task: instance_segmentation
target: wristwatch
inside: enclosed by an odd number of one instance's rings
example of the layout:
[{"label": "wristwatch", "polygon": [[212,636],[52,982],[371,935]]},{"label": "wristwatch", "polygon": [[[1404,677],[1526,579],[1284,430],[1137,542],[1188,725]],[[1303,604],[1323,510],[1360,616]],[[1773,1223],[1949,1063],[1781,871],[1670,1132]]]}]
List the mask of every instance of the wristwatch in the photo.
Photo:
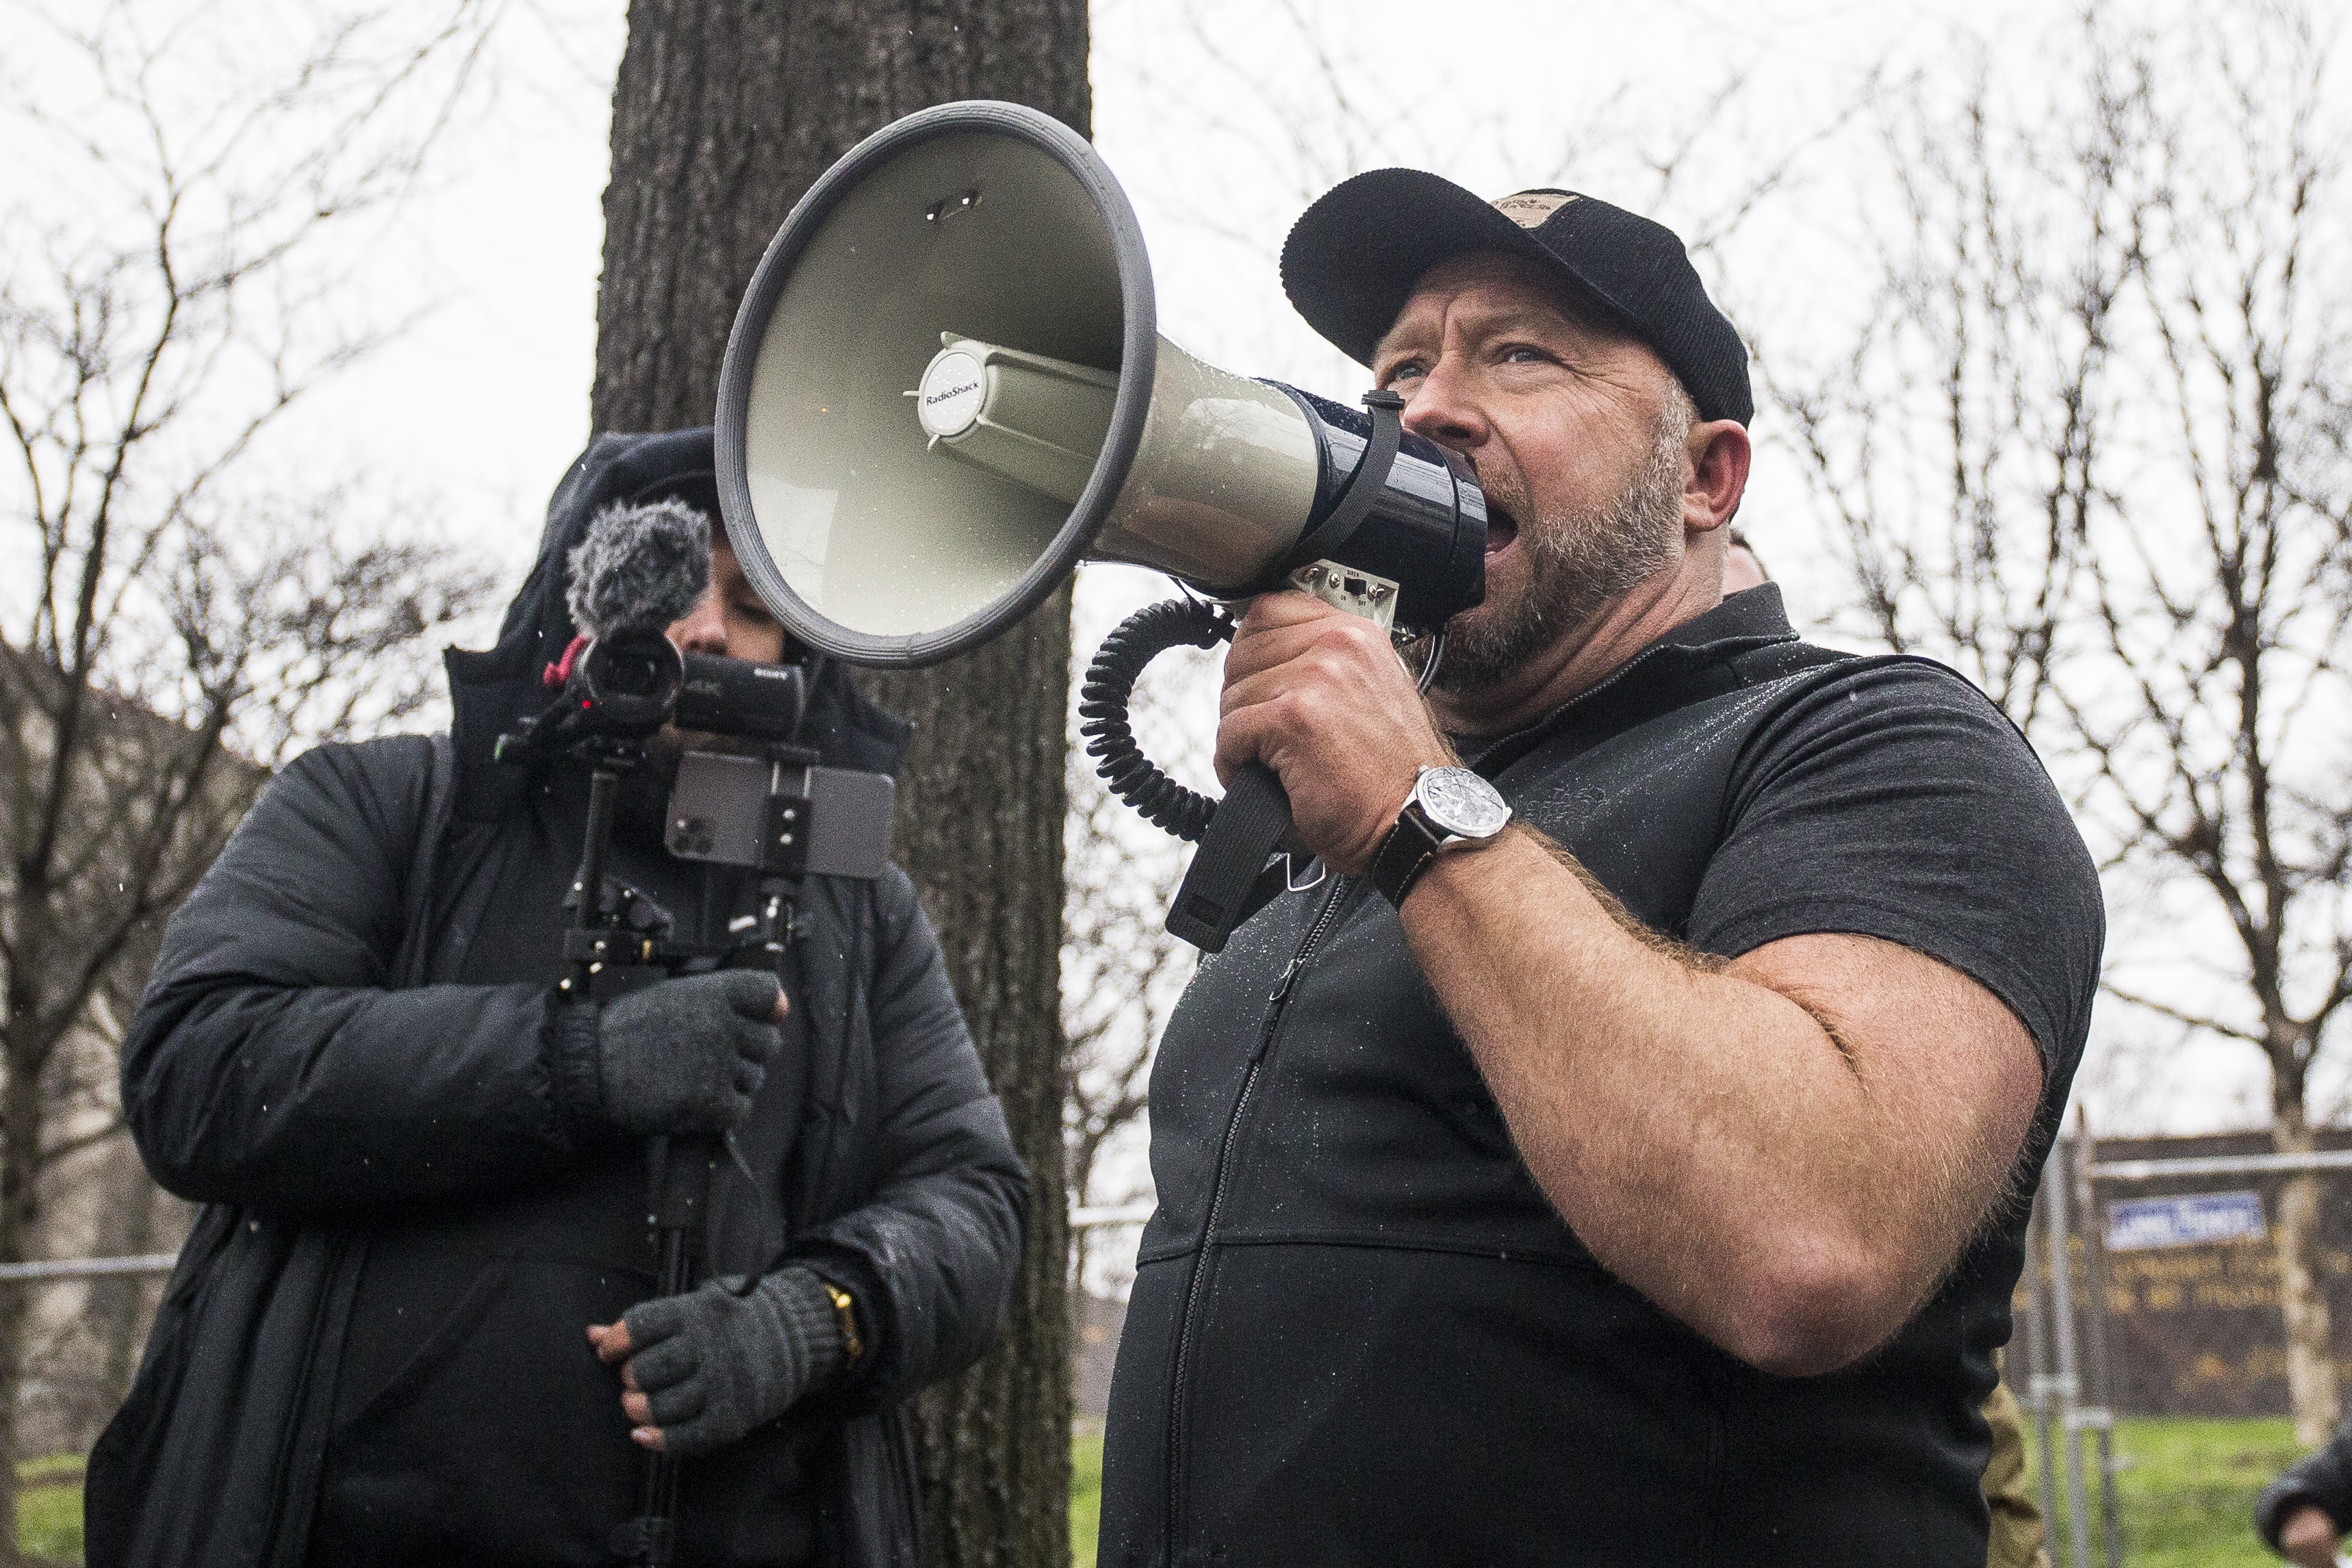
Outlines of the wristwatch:
[{"label": "wristwatch", "polygon": [[866,1348],[858,1331],[854,1299],[850,1292],[818,1275],[818,1282],[825,1292],[835,1311],[842,1339],[845,1364],[853,1366],[862,1358]]},{"label": "wristwatch", "polygon": [[1374,855],[1369,879],[1392,904],[1400,906],[1418,878],[1440,852],[1482,847],[1495,840],[1511,818],[1510,809],[1493,784],[1471,769],[1459,767],[1423,767],[1395,823]]}]

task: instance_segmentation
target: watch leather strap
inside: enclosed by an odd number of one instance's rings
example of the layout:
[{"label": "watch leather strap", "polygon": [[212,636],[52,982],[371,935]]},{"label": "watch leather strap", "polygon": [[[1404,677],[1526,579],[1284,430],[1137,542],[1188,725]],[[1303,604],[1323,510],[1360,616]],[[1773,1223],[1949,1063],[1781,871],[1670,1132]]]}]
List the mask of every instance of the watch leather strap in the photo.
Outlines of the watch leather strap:
[{"label": "watch leather strap", "polygon": [[1412,801],[1403,809],[1376,852],[1369,871],[1369,879],[1393,906],[1401,907],[1410,890],[1440,852],[1444,843],[1421,812],[1418,801]]}]

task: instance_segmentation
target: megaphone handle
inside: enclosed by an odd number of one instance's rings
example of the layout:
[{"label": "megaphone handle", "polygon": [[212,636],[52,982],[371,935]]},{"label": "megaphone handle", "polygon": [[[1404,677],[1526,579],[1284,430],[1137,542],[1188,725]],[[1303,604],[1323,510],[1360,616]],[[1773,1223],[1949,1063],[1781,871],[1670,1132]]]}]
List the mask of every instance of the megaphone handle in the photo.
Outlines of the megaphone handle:
[{"label": "megaphone handle", "polygon": [[1169,914],[1165,926],[1172,934],[1211,954],[1220,952],[1234,928],[1263,902],[1254,895],[1268,861],[1293,827],[1289,798],[1273,771],[1260,764],[1248,764],[1237,771],[1210,821]]}]

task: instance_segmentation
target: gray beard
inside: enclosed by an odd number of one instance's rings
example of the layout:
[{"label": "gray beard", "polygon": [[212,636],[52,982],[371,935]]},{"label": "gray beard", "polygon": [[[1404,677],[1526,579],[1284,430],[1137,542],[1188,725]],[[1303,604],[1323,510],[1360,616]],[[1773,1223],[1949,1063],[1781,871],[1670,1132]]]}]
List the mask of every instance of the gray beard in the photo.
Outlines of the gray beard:
[{"label": "gray beard", "polygon": [[1432,689],[1451,694],[1474,694],[1500,685],[1538,652],[1594,621],[1611,602],[1679,559],[1684,532],[1681,467],[1688,422],[1664,416],[1647,465],[1607,507],[1582,516],[1522,520],[1517,544],[1528,559],[1528,587],[1514,604],[1487,606],[1452,623]]}]

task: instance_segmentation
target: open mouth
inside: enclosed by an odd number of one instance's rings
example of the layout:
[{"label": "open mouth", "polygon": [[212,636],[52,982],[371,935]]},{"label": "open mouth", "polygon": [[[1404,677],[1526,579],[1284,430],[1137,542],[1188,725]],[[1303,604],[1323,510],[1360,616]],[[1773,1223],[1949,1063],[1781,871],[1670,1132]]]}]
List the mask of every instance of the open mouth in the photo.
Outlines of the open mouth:
[{"label": "open mouth", "polygon": [[1516,540],[1519,531],[1518,520],[1507,510],[1489,499],[1486,508],[1487,528],[1485,543],[1485,554],[1490,559],[1503,552]]}]

